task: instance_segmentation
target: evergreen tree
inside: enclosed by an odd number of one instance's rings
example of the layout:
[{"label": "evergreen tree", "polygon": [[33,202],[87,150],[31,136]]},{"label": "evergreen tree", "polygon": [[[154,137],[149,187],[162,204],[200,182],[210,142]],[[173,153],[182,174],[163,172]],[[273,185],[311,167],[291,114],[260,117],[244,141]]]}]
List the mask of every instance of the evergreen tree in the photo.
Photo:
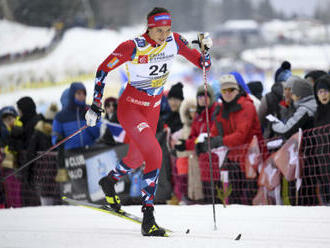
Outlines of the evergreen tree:
[{"label": "evergreen tree", "polygon": [[272,19],[276,17],[275,12],[270,2],[270,0],[264,0],[262,1],[261,1],[258,7],[258,12],[261,17],[267,19]]}]

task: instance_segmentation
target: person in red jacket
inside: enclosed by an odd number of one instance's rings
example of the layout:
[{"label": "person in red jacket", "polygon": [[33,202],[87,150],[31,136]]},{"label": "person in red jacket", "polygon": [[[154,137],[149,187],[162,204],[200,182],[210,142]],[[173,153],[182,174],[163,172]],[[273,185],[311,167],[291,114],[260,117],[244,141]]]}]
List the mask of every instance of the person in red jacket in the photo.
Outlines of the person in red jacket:
[{"label": "person in red jacket", "polygon": [[142,185],[142,206],[143,218],[141,231],[144,236],[163,236],[167,233],[156,224],[153,213],[155,193],[157,188],[160,168],[162,163],[162,150],[155,136],[159,116],[161,99],[170,70],[176,56],[181,55],[199,68],[209,69],[211,65],[210,57],[207,51],[212,45],[212,40],[206,33],[197,35],[203,55],[197,50],[191,48],[187,40],[177,33],[172,32],[171,15],[167,9],[156,7],[147,16],[147,22],[148,28],[144,34],[122,43],[111,53],[99,67],[97,71],[95,83],[93,103],[86,114],[86,124],[93,127],[102,113],[101,102],[106,76],[112,70],[125,63],[128,81],[125,89],[118,100],[118,119],[129,139],[129,149],[127,154],[106,177],[102,178],[99,183],[106,196],[107,204],[120,213],[120,200],[114,189],[114,184],[120,179],[145,163]]},{"label": "person in red jacket", "polygon": [[[220,84],[222,104],[220,105],[220,109],[211,128],[211,148],[222,146],[228,147],[229,149],[226,160],[222,169],[227,169],[229,172],[229,179],[232,186],[232,193],[229,199],[229,203],[251,203],[252,195],[256,189],[255,181],[251,186],[245,177],[244,169],[244,162],[247,146],[251,141],[255,134],[260,142],[262,139],[262,132],[260,124],[253,101],[250,98],[240,86],[233,75],[229,74],[224,74],[220,79]],[[197,144],[197,152],[199,153],[207,151],[207,143],[205,142],[201,145]],[[251,194],[250,196],[244,195],[243,192],[250,188],[254,189],[244,193]],[[250,198],[247,201],[245,197]]]},{"label": "person in red jacket", "polygon": [[[210,120],[210,127],[214,120],[216,112],[219,106],[215,99],[214,93],[211,86],[209,84],[207,87],[207,100],[205,97],[204,86],[200,86],[197,91],[197,109],[196,114],[193,120],[189,137],[185,140],[180,140],[175,146],[176,151],[184,151],[186,150],[191,151],[195,150],[196,141],[201,133],[207,133],[207,127],[205,105],[207,102],[208,106],[208,112]],[[204,163],[199,163],[200,175],[200,179],[203,184],[203,193],[205,202],[211,202],[210,183],[210,172],[208,162]],[[207,158],[208,158],[207,154],[202,154],[198,159],[199,161],[204,160],[208,161]],[[213,174],[213,178],[219,178],[219,170],[214,170]]]}]

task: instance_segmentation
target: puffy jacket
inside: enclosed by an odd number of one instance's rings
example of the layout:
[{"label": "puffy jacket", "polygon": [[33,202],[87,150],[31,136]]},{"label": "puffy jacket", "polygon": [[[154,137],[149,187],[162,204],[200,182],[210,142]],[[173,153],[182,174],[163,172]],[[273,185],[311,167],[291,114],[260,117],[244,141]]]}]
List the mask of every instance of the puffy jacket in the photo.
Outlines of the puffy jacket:
[{"label": "puffy jacket", "polygon": [[[259,141],[259,142],[263,140],[261,127],[255,107],[252,101],[249,96],[242,95],[238,98],[235,110],[229,111],[228,117],[224,117],[223,113],[224,111],[224,106],[225,105],[221,104],[219,113],[216,118],[216,122],[218,122],[222,128],[223,145],[229,148],[235,148],[244,145],[248,145],[251,141],[254,135],[256,135]],[[244,150],[238,149],[229,150],[227,156],[231,161],[235,161],[240,163],[241,169],[244,170],[244,162],[246,150],[247,146],[241,148]],[[221,135],[219,132],[217,123],[214,123],[211,129],[211,136],[217,136]]]},{"label": "puffy jacket", "polygon": [[[55,144],[62,139],[70,135],[82,127],[86,124],[85,118],[85,114],[88,108],[88,106],[84,104],[80,104],[76,103],[75,98],[75,92],[78,90],[83,90],[86,92],[85,86],[81,83],[72,83],[69,90],[68,95],[68,103],[64,105],[62,110],[58,113],[57,113],[53,122],[52,137],[52,144]],[[93,145],[100,135],[100,122],[96,127],[89,127],[70,139],[65,142],[64,147],[65,150],[73,149]]]}]

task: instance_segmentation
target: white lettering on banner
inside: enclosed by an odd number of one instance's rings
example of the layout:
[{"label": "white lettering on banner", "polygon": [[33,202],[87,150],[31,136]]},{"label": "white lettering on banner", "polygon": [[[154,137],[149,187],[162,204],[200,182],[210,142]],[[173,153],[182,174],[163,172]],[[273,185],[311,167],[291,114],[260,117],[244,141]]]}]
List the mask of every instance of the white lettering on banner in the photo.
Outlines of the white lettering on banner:
[{"label": "white lettering on banner", "polygon": [[83,155],[80,155],[76,156],[72,156],[70,157],[65,159],[65,166],[67,169],[77,167],[85,164],[85,160]]},{"label": "white lettering on banner", "polygon": [[129,96],[126,98],[126,102],[127,101],[131,103],[143,106],[147,106],[146,107],[150,106],[150,102],[138,100],[139,99],[135,99]]},{"label": "white lettering on banner", "polygon": [[155,108],[156,107],[159,105],[160,105],[161,101],[161,99],[155,103],[153,107]]},{"label": "white lettering on banner", "polygon": [[142,133],[142,130],[150,126],[145,122],[141,122],[141,123],[137,125],[137,127],[140,133],[141,131]]},{"label": "white lettering on banner", "polygon": [[71,179],[79,179],[83,177],[83,172],[82,168],[77,168],[79,169],[70,170],[69,169],[68,174],[70,178]]}]

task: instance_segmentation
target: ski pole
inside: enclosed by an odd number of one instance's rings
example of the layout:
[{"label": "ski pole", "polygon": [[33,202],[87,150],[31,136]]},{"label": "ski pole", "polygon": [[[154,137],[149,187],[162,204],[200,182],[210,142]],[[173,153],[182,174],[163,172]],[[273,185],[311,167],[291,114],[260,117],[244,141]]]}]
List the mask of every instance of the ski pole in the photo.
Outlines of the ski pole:
[{"label": "ski pole", "polygon": [[214,230],[217,230],[216,222],[215,205],[214,185],[213,174],[212,157],[211,153],[210,134],[210,125],[208,109],[207,96],[208,98],[207,91],[207,81],[205,61],[205,48],[202,44],[201,51],[202,49],[203,69],[203,73],[204,91],[205,103],[206,119],[207,133],[208,149],[208,153],[210,169],[211,188],[212,194],[213,215],[214,225]]},{"label": "ski pole", "polygon": [[42,153],[36,157],[31,160],[27,162],[18,169],[5,177],[2,180],[3,182],[9,178],[10,177],[16,174],[34,162],[47,154],[65,142],[78,134],[88,127],[89,126],[85,125],[84,126],[80,128],[80,129],[68,136],[51,147],[46,151]]}]

